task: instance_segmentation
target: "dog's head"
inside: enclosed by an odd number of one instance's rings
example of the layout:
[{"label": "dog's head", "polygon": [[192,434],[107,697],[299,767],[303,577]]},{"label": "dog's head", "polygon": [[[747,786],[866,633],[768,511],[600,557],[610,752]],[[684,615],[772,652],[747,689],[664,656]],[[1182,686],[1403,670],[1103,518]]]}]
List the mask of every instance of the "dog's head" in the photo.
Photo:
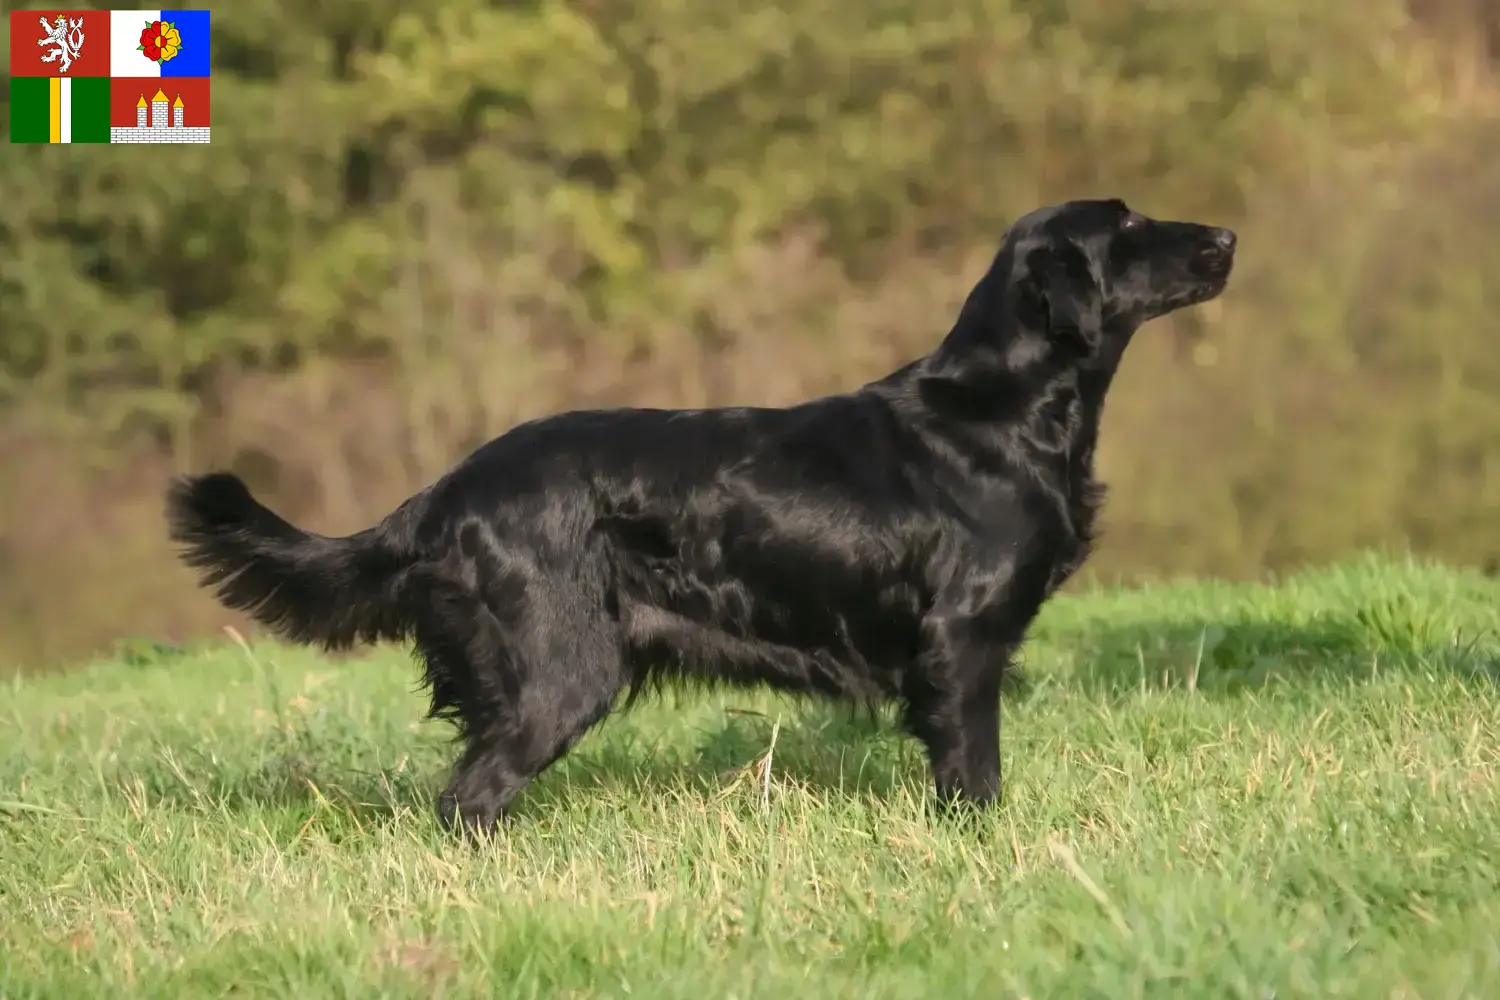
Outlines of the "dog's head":
[{"label": "dog's head", "polygon": [[1127,339],[1143,322],[1215,297],[1224,290],[1233,265],[1236,237],[1230,229],[1185,222],[1158,221],[1135,212],[1119,199],[1074,201],[1040,209],[1018,220],[1006,234],[996,266],[1008,263],[1009,293],[1005,296],[1022,328],[1043,335],[1050,348],[1079,357],[1095,354],[1109,338]]}]

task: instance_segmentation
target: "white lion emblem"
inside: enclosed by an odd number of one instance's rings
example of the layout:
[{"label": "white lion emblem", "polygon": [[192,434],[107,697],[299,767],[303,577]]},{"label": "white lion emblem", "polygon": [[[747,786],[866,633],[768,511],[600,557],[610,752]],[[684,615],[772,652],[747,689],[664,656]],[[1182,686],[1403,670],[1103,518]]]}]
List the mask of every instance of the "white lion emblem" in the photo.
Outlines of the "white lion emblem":
[{"label": "white lion emblem", "polygon": [[39,24],[47,35],[36,43],[41,47],[53,46],[54,50],[41,57],[41,62],[46,63],[56,62],[60,59],[60,72],[67,72],[79,53],[84,40],[83,19],[70,20],[64,15],[58,14],[53,25],[49,25],[45,18],[39,18]]}]

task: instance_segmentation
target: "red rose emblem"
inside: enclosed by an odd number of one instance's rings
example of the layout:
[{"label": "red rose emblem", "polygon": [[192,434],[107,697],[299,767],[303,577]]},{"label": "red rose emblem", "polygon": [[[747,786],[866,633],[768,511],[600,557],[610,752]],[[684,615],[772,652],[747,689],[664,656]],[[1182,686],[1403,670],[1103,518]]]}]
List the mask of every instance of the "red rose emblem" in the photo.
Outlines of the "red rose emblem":
[{"label": "red rose emblem", "polygon": [[147,23],[139,37],[140,44],[137,49],[148,59],[154,62],[163,63],[172,59],[182,50],[182,40],[179,31],[174,22],[155,21]]},{"label": "red rose emblem", "polygon": [[140,34],[140,49],[149,60],[160,61],[161,53],[162,23],[158,21],[147,25]]}]

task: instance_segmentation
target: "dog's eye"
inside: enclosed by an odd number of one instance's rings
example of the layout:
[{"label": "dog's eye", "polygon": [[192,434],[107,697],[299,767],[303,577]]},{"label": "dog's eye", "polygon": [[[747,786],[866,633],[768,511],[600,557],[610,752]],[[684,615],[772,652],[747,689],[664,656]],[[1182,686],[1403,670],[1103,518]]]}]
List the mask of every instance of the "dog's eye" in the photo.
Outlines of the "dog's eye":
[{"label": "dog's eye", "polygon": [[1139,228],[1144,222],[1143,217],[1137,214],[1132,212],[1123,219],[1120,224],[1120,228],[1124,230],[1130,230]]}]

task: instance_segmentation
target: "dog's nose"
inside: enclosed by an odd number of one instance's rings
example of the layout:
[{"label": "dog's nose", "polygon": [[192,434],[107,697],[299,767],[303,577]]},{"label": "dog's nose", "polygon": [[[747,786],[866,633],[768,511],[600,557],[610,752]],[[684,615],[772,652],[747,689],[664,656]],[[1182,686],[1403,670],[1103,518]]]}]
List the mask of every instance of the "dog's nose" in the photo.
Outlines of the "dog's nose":
[{"label": "dog's nose", "polygon": [[1235,248],[1237,239],[1236,235],[1232,230],[1225,228],[1215,228],[1212,233],[1211,239],[1215,246],[1223,251],[1227,252]]}]

